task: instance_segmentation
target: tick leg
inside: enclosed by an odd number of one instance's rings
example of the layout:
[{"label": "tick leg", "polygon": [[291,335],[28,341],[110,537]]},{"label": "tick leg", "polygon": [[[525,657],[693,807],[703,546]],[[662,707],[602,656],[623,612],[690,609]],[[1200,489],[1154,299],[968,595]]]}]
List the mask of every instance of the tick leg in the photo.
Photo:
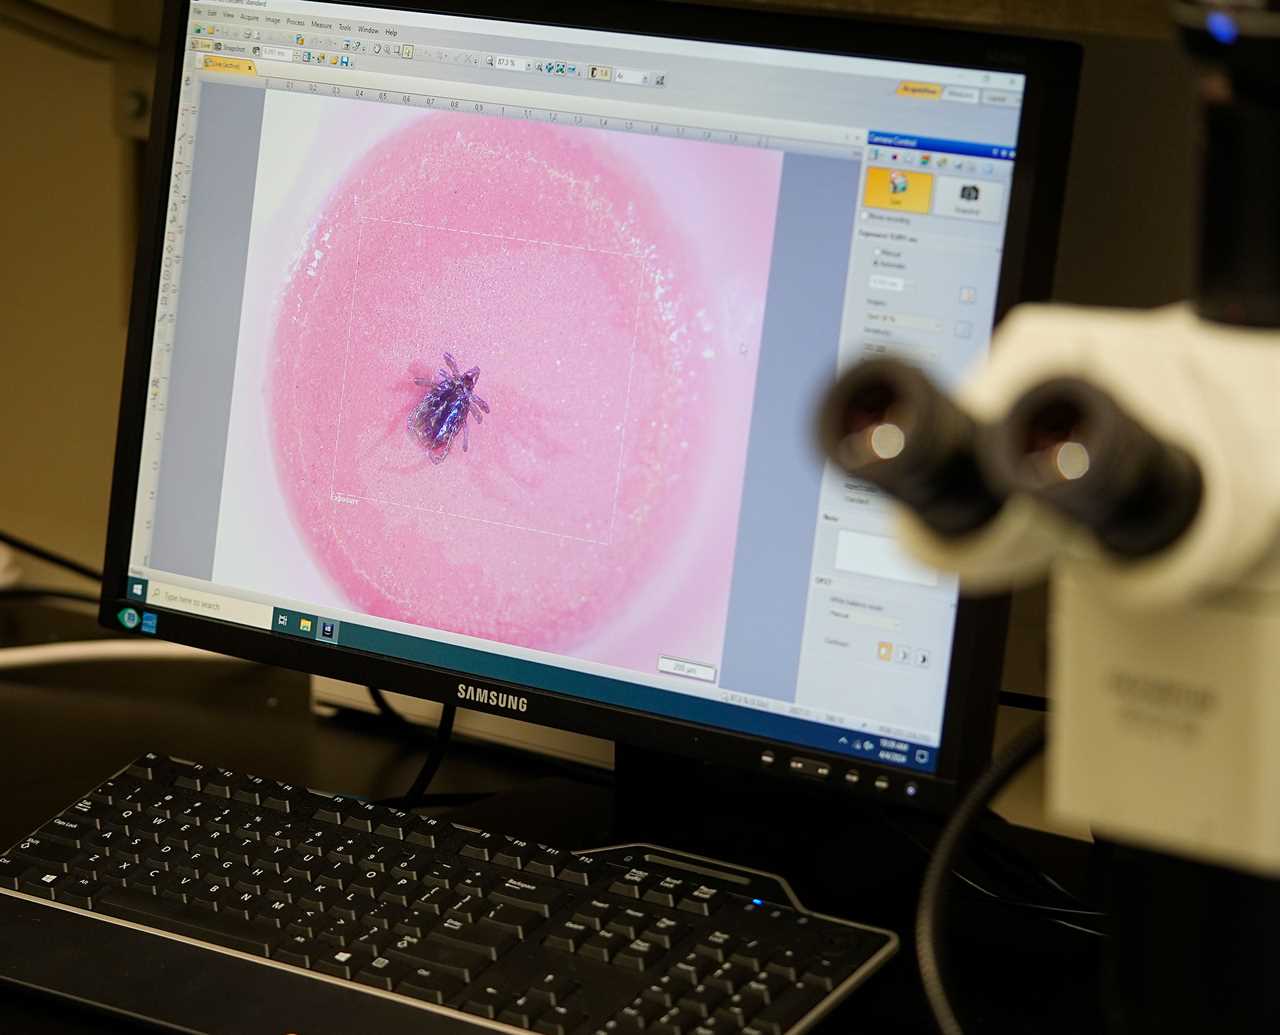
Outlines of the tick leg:
[{"label": "tick leg", "polygon": [[463,443],[462,448],[464,453],[469,451],[469,432],[468,425],[464,422],[462,429]]},{"label": "tick leg", "polygon": [[434,385],[434,381],[427,378],[414,378],[414,384],[419,386],[430,387]]},{"label": "tick leg", "polygon": [[472,397],[472,401],[482,410],[486,413],[490,413],[490,408],[486,401],[485,401],[480,397],[473,394]]},{"label": "tick leg", "polygon": [[451,354],[446,352],[442,355],[446,364],[452,372],[453,377],[459,376],[459,371],[455,361]]},{"label": "tick leg", "polygon": [[469,416],[475,420],[477,424],[482,424],[483,420],[482,416],[478,409],[471,409],[469,412]]}]

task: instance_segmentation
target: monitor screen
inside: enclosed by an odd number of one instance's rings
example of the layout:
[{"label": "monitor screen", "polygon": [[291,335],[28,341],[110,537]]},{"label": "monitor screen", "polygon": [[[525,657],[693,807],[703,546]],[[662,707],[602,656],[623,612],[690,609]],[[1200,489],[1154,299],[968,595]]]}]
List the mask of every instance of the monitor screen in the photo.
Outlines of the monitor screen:
[{"label": "monitor screen", "polygon": [[957,611],[956,582],[917,565],[894,542],[886,500],[822,460],[813,441],[814,404],[842,367],[870,354],[906,356],[950,384],[986,352],[996,309],[1025,79],[1017,73],[297,0],[192,3],[185,30],[128,565],[126,623],[163,636],[166,615],[183,613],[456,673],[458,703],[506,703],[490,683],[540,690],[930,774],[938,765]]}]

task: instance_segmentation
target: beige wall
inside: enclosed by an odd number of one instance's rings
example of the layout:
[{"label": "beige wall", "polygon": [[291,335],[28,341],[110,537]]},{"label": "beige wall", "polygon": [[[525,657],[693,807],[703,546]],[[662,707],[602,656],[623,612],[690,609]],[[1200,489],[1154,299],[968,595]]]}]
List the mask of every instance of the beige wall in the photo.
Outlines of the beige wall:
[{"label": "beige wall", "polygon": [[[111,68],[0,28],[0,141],[0,195],[5,201],[4,249],[0,249],[0,410],[4,417],[3,445],[0,449],[0,528],[32,538],[97,567],[102,560],[108,487],[124,341],[134,213],[134,146],[114,132]],[[62,0],[61,9],[107,24],[112,0]],[[23,559],[23,567],[42,581],[84,585]]]}]

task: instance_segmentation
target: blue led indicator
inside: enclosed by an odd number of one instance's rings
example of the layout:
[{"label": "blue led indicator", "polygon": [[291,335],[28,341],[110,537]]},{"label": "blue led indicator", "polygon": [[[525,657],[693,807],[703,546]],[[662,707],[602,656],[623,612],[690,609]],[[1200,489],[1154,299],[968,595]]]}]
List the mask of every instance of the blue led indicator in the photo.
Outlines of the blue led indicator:
[{"label": "blue led indicator", "polygon": [[1210,35],[1219,43],[1225,45],[1231,45],[1238,39],[1239,31],[1237,24],[1230,14],[1222,11],[1211,11],[1206,16],[1206,27]]},{"label": "blue led indicator", "polygon": [[764,904],[762,899],[752,899],[753,904],[760,906]]}]

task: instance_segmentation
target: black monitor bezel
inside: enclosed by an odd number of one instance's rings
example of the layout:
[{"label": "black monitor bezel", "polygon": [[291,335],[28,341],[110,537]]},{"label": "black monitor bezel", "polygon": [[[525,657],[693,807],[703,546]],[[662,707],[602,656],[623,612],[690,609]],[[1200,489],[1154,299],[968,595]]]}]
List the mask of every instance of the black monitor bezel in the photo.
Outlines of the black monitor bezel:
[{"label": "black monitor bezel", "polygon": [[[359,5],[860,56],[901,59],[1024,74],[1027,79],[997,305],[998,319],[1016,302],[1048,297],[1051,284],[1081,55],[1074,44],[843,17],[785,14],[664,2],[549,0],[532,17],[525,4],[506,0],[409,4],[385,0]],[[784,773],[787,759],[799,755],[831,766],[831,781],[855,791],[945,809],[990,756],[1008,610],[1008,598],[962,599],[958,610],[937,772],[925,775],[785,742],[706,726],[488,678],[484,686],[512,690],[529,701],[521,719],[653,750],[687,755],[718,764],[759,769],[767,752]],[[132,539],[166,210],[189,1],[167,5],[159,57],[117,438],[99,622],[116,629],[118,609],[133,604],[124,593]],[[469,675],[178,612],[165,611],[159,634],[164,639],[297,670],[387,688],[436,701],[456,701],[459,686]],[[861,773],[856,785],[842,781],[850,767]],[[904,794],[908,781],[916,786],[912,798]],[[877,788],[881,775],[889,780],[886,791]]]}]

